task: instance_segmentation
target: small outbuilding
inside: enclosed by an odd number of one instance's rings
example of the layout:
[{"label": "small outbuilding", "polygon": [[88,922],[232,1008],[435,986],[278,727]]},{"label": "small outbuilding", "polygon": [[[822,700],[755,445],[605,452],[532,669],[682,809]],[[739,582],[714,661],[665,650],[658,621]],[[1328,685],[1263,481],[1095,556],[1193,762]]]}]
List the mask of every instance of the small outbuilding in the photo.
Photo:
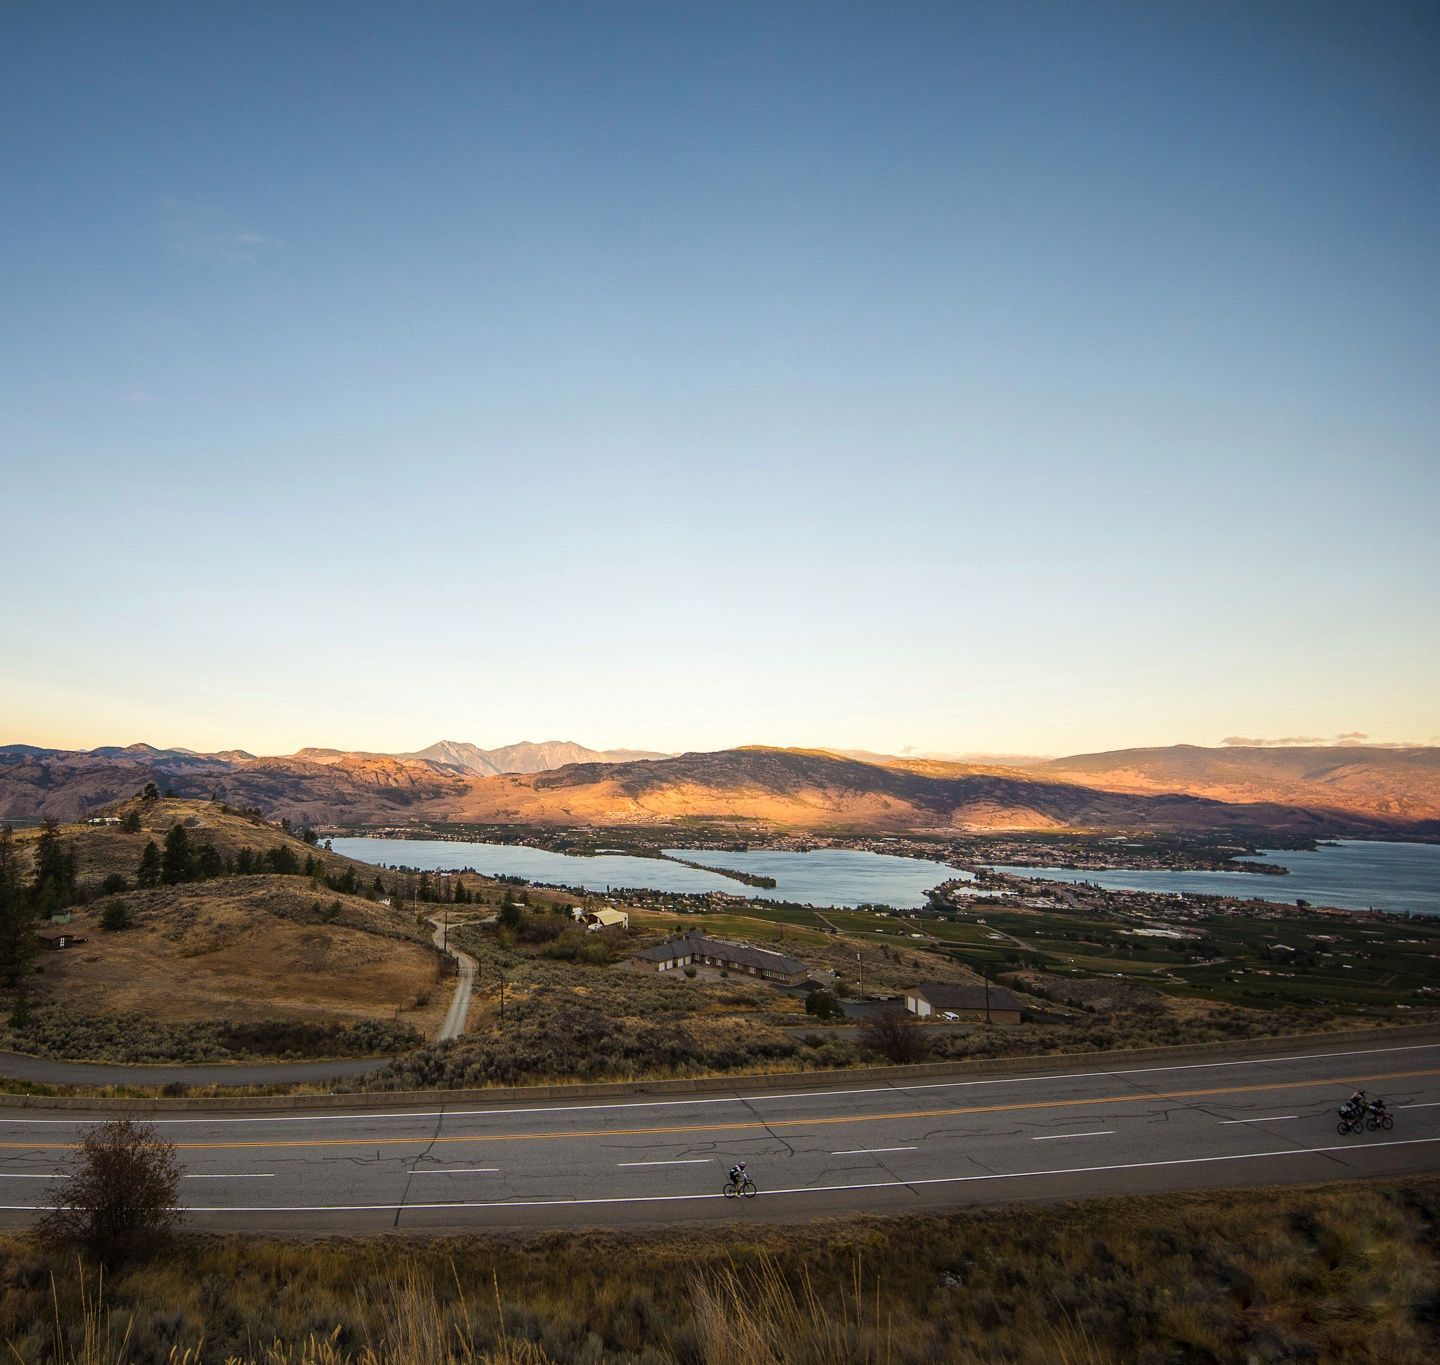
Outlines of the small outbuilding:
[{"label": "small outbuilding", "polygon": [[630,926],[628,912],[607,908],[586,912],[584,918],[587,933],[616,928],[626,929]]},{"label": "small outbuilding", "polygon": [[36,936],[47,950],[61,950],[85,942],[83,938],[66,928],[48,928],[36,931]]},{"label": "small outbuilding", "polygon": [[905,1008],[922,1019],[950,1014],[965,1020],[985,1020],[1000,1024],[1020,1024],[1023,1019],[1023,1006],[1019,999],[1003,988],[985,985],[962,985],[928,982],[907,989],[904,994]]}]

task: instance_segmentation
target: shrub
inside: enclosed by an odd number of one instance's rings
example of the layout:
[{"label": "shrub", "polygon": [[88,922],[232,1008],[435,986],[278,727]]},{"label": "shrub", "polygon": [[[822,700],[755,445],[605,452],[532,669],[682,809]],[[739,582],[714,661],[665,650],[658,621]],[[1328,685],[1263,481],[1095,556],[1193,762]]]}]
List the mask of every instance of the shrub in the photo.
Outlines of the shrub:
[{"label": "shrub", "polygon": [[507,899],[498,912],[497,919],[498,926],[513,933],[519,930],[524,918],[523,912],[518,904],[508,898],[511,894],[507,890]]},{"label": "shrub", "polygon": [[[537,912],[520,914],[518,923],[513,926],[516,938],[520,943],[531,944],[550,943],[567,933],[567,923]],[[512,906],[511,909],[518,911],[519,907]]]},{"label": "shrub", "polygon": [[831,991],[820,989],[810,993],[805,1002],[805,1009],[808,1014],[823,1020],[830,1020],[844,1017],[844,1010],[836,997]]},{"label": "shrub", "polygon": [[160,1138],[153,1127],[120,1117],[89,1128],[81,1139],[76,1168],[54,1193],[55,1206],[41,1218],[38,1230],[42,1240],[51,1246],[76,1249],[110,1268],[154,1249],[166,1240],[177,1222],[180,1168],[173,1144]]},{"label": "shrub", "polygon": [[108,932],[121,931],[132,927],[133,919],[127,906],[123,901],[116,899],[107,904],[100,918],[100,928]]},{"label": "shrub", "polygon": [[398,1090],[433,1087],[460,1088],[493,1084],[510,1085],[552,1078],[584,1080],[620,1079],[653,1074],[686,1074],[741,1069],[796,1055],[798,1048],[792,1040],[769,1029],[737,1025],[718,1038],[699,1038],[677,1018],[658,1022],[656,1017],[618,1018],[602,1003],[576,997],[566,990],[543,988],[508,1009],[503,1033],[483,1039],[469,1038],[439,1045],[391,1063],[366,1080],[367,1088]]},{"label": "shrub", "polygon": [[100,891],[101,895],[112,895],[129,891],[129,883],[125,877],[117,873],[111,873],[101,882]]},{"label": "shrub", "polygon": [[895,1064],[909,1064],[922,1061],[929,1051],[929,1042],[915,1017],[907,1012],[893,1008],[874,1012],[866,1017],[860,1027],[861,1042],[868,1048]]},{"label": "shrub", "polygon": [[222,1020],[167,1024],[137,1014],[87,1015],[75,1013],[53,1003],[31,1009],[29,1018],[0,1029],[0,1046],[38,1055],[65,1059],[173,1063],[216,1061],[245,1057],[329,1057],[391,1055],[420,1047],[423,1039],[407,1026],[388,1020],[365,1020],[350,1024],[265,1020],[240,1023]]},{"label": "shrub", "polygon": [[589,965],[606,965],[614,961],[620,950],[609,933],[588,933],[577,926],[560,931],[540,952],[543,957],[555,960],[566,960]]}]

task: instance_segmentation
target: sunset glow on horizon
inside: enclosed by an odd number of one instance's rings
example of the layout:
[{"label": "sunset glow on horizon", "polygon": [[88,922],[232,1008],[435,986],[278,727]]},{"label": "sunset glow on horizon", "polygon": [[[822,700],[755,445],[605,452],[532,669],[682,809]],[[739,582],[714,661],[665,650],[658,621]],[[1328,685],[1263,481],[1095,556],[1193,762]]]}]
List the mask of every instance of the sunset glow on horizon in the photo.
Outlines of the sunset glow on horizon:
[{"label": "sunset glow on horizon", "polygon": [[445,737],[491,746],[525,738],[676,752],[754,743],[898,753],[1050,754],[1238,738],[1440,743],[1440,84],[1432,80],[1440,12],[1346,7],[1115,5],[724,6],[484,7],[9,6],[0,20],[1,197],[0,438],[6,533],[0,544],[0,742],[77,748],[134,743],[279,754],[310,746],[406,753]]}]

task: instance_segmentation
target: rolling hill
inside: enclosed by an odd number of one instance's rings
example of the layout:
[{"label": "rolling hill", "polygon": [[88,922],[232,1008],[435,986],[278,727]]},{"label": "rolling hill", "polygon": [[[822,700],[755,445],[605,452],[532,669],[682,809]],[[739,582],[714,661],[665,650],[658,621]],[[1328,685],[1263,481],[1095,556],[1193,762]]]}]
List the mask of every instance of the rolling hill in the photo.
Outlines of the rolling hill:
[{"label": "rolling hill", "polygon": [[138,745],[110,752],[0,749],[0,819],[77,819],[113,802],[136,794],[148,781],[179,796],[215,799],[238,809],[257,808],[269,818],[287,817],[297,824],[381,823],[404,816],[419,804],[457,797],[466,784],[463,776],[428,763],[384,756],[311,749],[291,756],[259,757],[238,751],[206,756]]},{"label": "rolling hill", "polygon": [[914,767],[869,763],[822,751],[748,748],[615,765],[579,764],[540,774],[491,778],[470,783],[457,805],[448,806],[451,819],[492,822],[644,824],[695,818],[747,820],[796,829],[848,829],[875,832],[927,829],[988,830],[1161,830],[1277,832],[1307,835],[1417,832],[1409,822],[1330,809],[1313,810],[1280,803],[1230,803],[1191,794],[1108,791],[1032,773],[917,760]]},{"label": "rolling hill", "polygon": [[1369,746],[1231,746],[1216,748],[1182,745],[1079,755],[1048,761],[1028,770],[1032,774],[1114,791],[1145,792],[1178,791],[1229,802],[1277,802],[1352,811],[1400,821],[1440,820],[1440,748]]},{"label": "rolling hill", "polygon": [[[482,775],[441,758],[308,749],[287,756],[259,757],[238,750],[208,756],[142,746],[78,752],[15,746],[0,750],[0,819],[76,818],[138,791],[148,780],[183,797],[203,797],[320,827],[382,825],[428,822],[648,824],[688,819],[737,820],[803,830],[1142,830],[1283,832],[1314,837],[1353,834],[1440,837],[1440,750],[1153,749],[1080,756],[1019,768],[913,758],[860,759],[826,751],[756,747],[622,761],[614,751],[602,758],[532,772]],[[529,745],[535,763],[562,757],[567,745]]]}]

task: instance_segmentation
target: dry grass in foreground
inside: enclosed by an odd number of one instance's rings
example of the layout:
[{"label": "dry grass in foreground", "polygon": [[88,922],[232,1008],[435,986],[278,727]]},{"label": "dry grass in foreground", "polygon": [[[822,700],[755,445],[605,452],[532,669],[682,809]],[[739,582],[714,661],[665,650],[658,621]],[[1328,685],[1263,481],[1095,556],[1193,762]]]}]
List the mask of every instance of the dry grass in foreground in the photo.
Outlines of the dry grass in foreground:
[{"label": "dry grass in foreground", "polygon": [[0,1243],[0,1338],[16,1362],[188,1362],[342,1365],[577,1362],[581,1365],[907,1365],[1004,1361],[1020,1365],[1307,1360],[1414,1365],[1440,1357],[1440,1178],[1378,1184],[1173,1196],[984,1210],[932,1218],[852,1219],[800,1229],[681,1230],[651,1235],[584,1232],[509,1243],[475,1237],[400,1243],[384,1240],[308,1243],[193,1237],[170,1258],[133,1269],[99,1289],[94,1276],[40,1255],[19,1238]]}]

